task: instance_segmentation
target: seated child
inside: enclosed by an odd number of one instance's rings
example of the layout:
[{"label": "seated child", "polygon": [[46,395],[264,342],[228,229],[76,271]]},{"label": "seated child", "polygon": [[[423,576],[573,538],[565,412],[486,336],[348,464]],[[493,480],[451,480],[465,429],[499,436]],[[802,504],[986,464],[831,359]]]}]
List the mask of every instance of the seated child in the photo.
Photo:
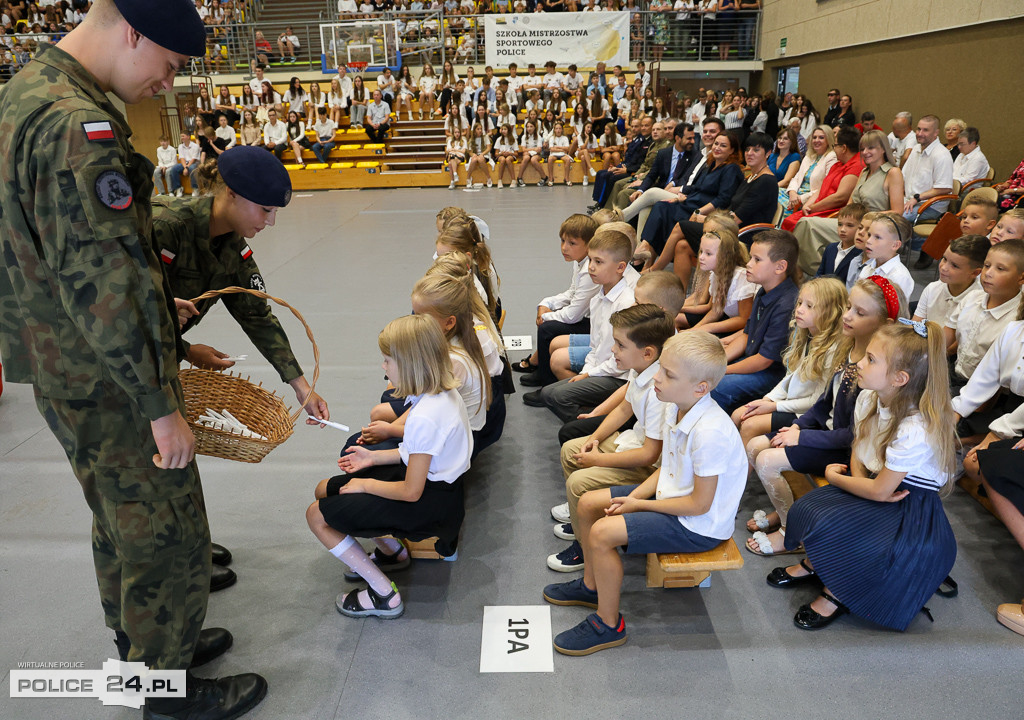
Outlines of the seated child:
[{"label": "seated child", "polygon": [[470,219],[455,219],[448,221],[436,240],[436,256],[451,252],[465,253],[472,261],[477,291],[484,300],[491,318],[496,325],[500,322],[502,309],[499,295],[500,281],[492,261],[489,248],[480,234],[477,224]]},{"label": "seated child", "polygon": [[733,535],[735,517],[745,483],[747,470],[738,431],[709,394],[725,373],[726,359],[720,340],[699,330],[673,336],[665,345],[655,383],[657,397],[666,404],[663,429],[662,466],[640,485],[617,486],[586,493],[580,500],[578,536],[586,558],[582,579],[544,587],[544,599],[556,605],[577,605],[597,609],[576,627],[555,636],[554,648],[562,654],[583,655],[623,644],[627,638],[625,623],[619,607],[623,568],[618,549],[621,545],[631,554],[707,551]]},{"label": "seated child", "polygon": [[524,396],[524,402],[530,406],[547,407],[564,421],[575,419],[583,407],[596,407],[624,383],[626,372],[617,369],[611,351],[613,340],[609,319],[611,314],[634,304],[634,293],[623,277],[632,251],[629,240],[623,233],[599,228],[588,247],[589,265],[588,270],[592,281],[601,288],[590,301],[591,331],[587,345],[576,335],[562,336],[552,341],[551,367],[559,381]]},{"label": "seated child", "polygon": [[755,296],[751,315],[744,329],[722,340],[730,363],[726,375],[713,391],[714,400],[725,410],[730,413],[746,402],[760,397],[780,381],[786,372],[781,358],[788,339],[790,318],[797,299],[800,271],[797,263],[798,245],[794,236],[786,231],[773,229],[756,234],[751,247],[746,280],[761,286]]},{"label": "seated child", "polygon": [[944,329],[948,352],[953,353],[954,344],[956,356],[951,380],[954,393],[964,386],[990,346],[1013,319],[1022,297],[1021,288],[1024,283],[1024,241],[1013,239],[992,246],[987,253],[980,279],[983,292],[968,294],[947,319]]},{"label": "seated child", "polygon": [[978,279],[990,245],[988,238],[983,235],[965,235],[952,241],[944,253],[939,265],[939,279],[926,286],[921,295],[913,319],[921,321],[933,321],[941,327],[945,327],[947,320],[968,293],[981,292],[981,286]]},{"label": "seated child", "polygon": [[866,212],[862,218],[854,239],[854,247],[861,252],[855,256],[851,256],[851,260],[845,281],[848,292],[860,278],[860,271],[861,267],[866,260],[863,252],[866,246],[867,239],[870,232],[870,225],[882,213],[874,212]]},{"label": "seated child", "polygon": [[901,324],[885,326],[875,334],[858,366],[858,383],[863,390],[857,399],[854,424],[857,430],[850,464],[831,464],[824,475],[830,484],[813,490],[796,501],[790,512],[785,547],[791,551],[803,544],[808,558],[795,566],[777,568],[767,577],[770,585],[785,588],[809,582],[825,585],[819,597],[799,609],[793,620],[798,628],[812,630],[824,627],[848,612],[888,628],[904,631],[948,576],[956,557],[956,542],[938,494],[953,476],[956,444],[942,332],[938,325],[901,320]]},{"label": "seated child", "polygon": [[[679,279],[668,271],[654,271],[642,275],[637,285],[635,296],[637,304],[655,304],[673,317],[677,314],[684,300],[685,292]],[[616,407],[624,400],[626,389],[623,385],[603,403],[589,412],[580,414],[578,418],[565,423],[559,430],[559,444],[562,445],[569,440],[590,435],[599,426],[607,412]],[[558,513],[553,508],[552,515],[560,522],[568,522],[568,505],[564,503]],[[619,430],[623,431],[629,429],[632,417]]]},{"label": "seated child", "polygon": [[964,199],[961,205],[960,212],[961,217],[960,228],[962,235],[977,235],[988,236],[995,226],[999,216],[998,207],[996,201],[991,199],[984,194],[973,190]]},{"label": "seated child", "polygon": [[562,293],[542,299],[538,305],[536,318],[537,332],[537,350],[530,356],[513,365],[514,371],[531,374],[520,379],[521,384],[527,386],[540,386],[556,381],[550,370],[550,343],[555,337],[568,334],[588,334],[590,329],[589,314],[590,301],[600,288],[589,278],[587,249],[598,225],[592,218],[582,214],[573,214],[564,221],[559,230],[562,258],[572,264],[572,276],[569,288]]},{"label": "seated child", "polygon": [[[991,347],[958,397],[953,399],[954,413],[967,416],[960,422],[975,421],[978,433],[988,431],[982,442],[967,454],[963,466],[968,476],[982,483],[997,513],[1019,544],[1024,547],[1024,477],[1020,471],[1024,446],[1021,437],[1024,433],[1024,375],[1020,361],[1024,354],[1024,314],[1018,311],[1018,320],[1010,324]],[[1005,603],[997,608],[997,620],[1019,634],[1024,635],[1024,607],[1016,603]],[[979,407],[993,398],[998,398],[990,411],[978,411]]]},{"label": "seated child", "polygon": [[[620,219],[600,223],[599,228],[614,230],[622,233],[629,238],[634,254],[637,246],[637,237],[636,230],[628,223]],[[629,264],[624,274],[627,283],[634,291],[640,276],[640,272],[631,264]]]},{"label": "seated child", "polygon": [[838,242],[829,244],[824,250],[821,263],[816,273],[817,277],[833,275],[845,283],[848,279],[851,262],[861,254],[863,250],[856,247],[855,240],[861,221],[868,210],[862,203],[849,203],[838,211],[837,219]]},{"label": "seated child", "polygon": [[773,417],[773,432],[753,438],[746,445],[747,455],[772,501],[774,512],[768,514],[758,511],[746,527],[754,534],[747,542],[748,549],[755,554],[768,555],[783,552],[788,512],[794,501],[793,493],[782,473],[790,470],[822,476],[830,463],[848,463],[854,430],[853,413],[858,390],[856,383],[856,368],[875,332],[884,325],[908,314],[906,300],[899,288],[884,278],[874,277],[858,281],[850,292],[848,309],[843,316],[843,335],[842,354],[836,358],[840,363],[829,384],[811,407],[787,426],[780,426],[786,419],[780,417],[778,427]]},{"label": "seated child", "polygon": [[[697,324],[704,314],[691,309],[696,303],[698,291],[707,290],[708,273],[700,269],[699,263],[694,273],[694,264],[697,259],[688,242],[682,242],[677,245],[672,264],[672,270],[679,278],[685,288],[691,291],[681,314],[676,320],[676,327],[680,329]],[[702,228],[703,232],[726,232],[738,236],[739,228],[735,220],[723,210],[714,210],[708,216]],[[647,271],[660,269],[657,261],[644,264]],[[635,254],[634,259],[645,256],[642,246]],[[690,273],[694,274],[692,288],[690,284]]]},{"label": "seated child", "polygon": [[[464,514],[462,475],[470,467],[472,436],[465,406],[459,394],[449,358],[449,346],[433,318],[413,315],[399,318],[386,325],[377,342],[384,357],[383,366],[399,397],[409,398],[411,406],[402,443],[397,448],[376,452],[355,444],[337,463],[344,473],[317,484],[314,501],[305,512],[310,529],[329,551],[368,583],[366,589],[340,594],[335,604],[339,612],[350,617],[376,616],[395,619],[405,611],[400,594],[383,570],[399,570],[409,565],[408,551],[397,540],[381,539],[390,535],[417,540],[437,536],[439,553],[454,555]],[[374,538],[377,546],[372,560],[354,538]]]},{"label": "seated child", "polygon": [[[561,448],[561,460],[565,481],[569,522],[554,527],[555,536],[572,542],[568,548],[547,558],[548,567],[559,572],[569,572],[583,568],[582,549],[574,534],[578,524],[577,507],[579,499],[585,492],[618,485],[637,484],[647,479],[654,470],[662,449],[662,419],[664,405],[654,393],[653,379],[660,367],[658,360],[663,345],[674,333],[672,321],[658,305],[643,304],[621,310],[611,315],[614,342],[612,350],[618,369],[629,370],[624,398],[608,412],[592,434],[566,442]],[[633,417],[637,421],[628,431],[617,431]]]},{"label": "seated child", "polygon": [[[741,330],[747,323],[758,287],[746,279],[749,256],[746,246],[740,242],[735,234],[725,229],[704,232],[701,238],[698,266],[702,272],[708,273],[708,281],[694,294],[689,312],[704,315],[693,327],[722,337]],[[683,319],[684,329],[689,325],[684,314]]]},{"label": "seated child", "polygon": [[1010,239],[1024,239],[1024,208],[1015,208],[1002,215],[989,235],[990,243],[994,245]]},{"label": "seated child", "polygon": [[912,239],[912,224],[902,216],[892,213],[881,213],[871,224],[864,251],[864,261],[860,269],[859,278],[866,278],[875,275],[887,278],[898,286],[908,298],[912,296],[915,284],[910,272],[903,264],[899,256],[901,248]]}]

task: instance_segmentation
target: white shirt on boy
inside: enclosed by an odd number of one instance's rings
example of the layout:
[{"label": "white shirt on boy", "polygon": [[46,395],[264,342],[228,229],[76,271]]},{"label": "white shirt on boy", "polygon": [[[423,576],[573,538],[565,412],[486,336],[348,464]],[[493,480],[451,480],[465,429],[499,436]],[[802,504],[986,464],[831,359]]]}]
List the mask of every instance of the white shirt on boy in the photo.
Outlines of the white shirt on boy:
[{"label": "white shirt on boy", "polygon": [[634,293],[624,277],[606,294],[601,287],[590,302],[591,327],[590,340],[590,351],[586,357],[584,365],[580,373],[590,376],[603,376],[624,379],[627,373],[618,369],[611,351],[613,340],[610,316],[616,311],[630,307],[635,303]]},{"label": "white shirt on boy", "polygon": [[712,504],[707,513],[699,516],[678,516],[679,522],[689,530],[703,536],[725,540],[732,537],[735,527],[735,518],[747,479],[748,465],[739,432],[729,417],[709,395],[705,395],[677,422],[678,407],[670,402],[665,404],[661,466],[655,498],[659,500],[690,495],[694,490],[694,476],[708,477],[717,476],[717,487]]},{"label": "white shirt on boy", "polygon": [[1003,331],[1015,318],[1015,313],[1021,300],[1021,292],[1001,305],[990,309],[986,307],[989,297],[986,292],[972,294],[963,300],[947,321],[946,326],[956,331],[958,344],[955,371],[963,377],[969,379],[987,351]]},{"label": "white shirt on boy", "polygon": [[550,311],[541,315],[543,321],[554,321],[570,324],[578,322],[588,316],[591,300],[601,288],[593,282],[588,272],[589,264],[589,256],[573,263],[573,274],[569,288],[565,291],[554,296],[550,296],[541,300],[539,306],[548,307]]},{"label": "white shirt on boy", "polygon": [[913,292],[915,283],[909,271],[902,263],[898,255],[877,266],[876,259],[867,260],[861,267],[858,278],[862,279],[875,275],[883,277],[899,287],[909,300]]},{"label": "white shirt on boy", "polygon": [[640,374],[633,369],[629,370],[625,398],[632,408],[636,421],[633,427],[619,434],[614,441],[617,452],[641,448],[647,438],[662,440],[664,415],[666,403],[662,402],[655,393],[653,380],[661,364],[656,360]]},{"label": "white shirt on boy", "polygon": [[940,327],[944,327],[958,305],[973,293],[978,292],[983,292],[977,277],[972,284],[958,296],[954,296],[950,293],[948,285],[939,279],[927,285],[920,296],[915,314],[925,321],[931,321],[937,323]]},{"label": "white shirt on boy", "polygon": [[[953,410],[963,417],[970,415],[995,395],[1002,388],[1006,388],[1015,395],[1024,397],[1024,321],[1014,321],[1009,324],[990,347],[968,382],[952,402]],[[1024,404],[1015,410],[998,418],[990,424],[989,429],[1003,440],[1024,435]]]}]

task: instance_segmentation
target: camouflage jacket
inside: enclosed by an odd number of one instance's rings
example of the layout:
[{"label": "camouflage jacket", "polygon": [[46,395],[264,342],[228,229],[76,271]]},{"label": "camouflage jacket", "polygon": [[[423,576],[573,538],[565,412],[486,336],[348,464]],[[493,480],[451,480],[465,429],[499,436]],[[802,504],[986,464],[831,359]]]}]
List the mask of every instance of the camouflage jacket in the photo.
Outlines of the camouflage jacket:
[{"label": "camouflage jacket", "polygon": [[149,238],[151,227],[152,162],[132,150],[128,124],[91,75],[75,59],[55,46],[47,46],[0,91],[0,351],[7,381],[34,384],[43,396],[76,399],[95,395],[104,379],[117,383],[151,421],[178,409],[173,385],[177,374],[177,343],[172,302]]},{"label": "camouflage jacket", "polygon": [[[213,201],[212,197],[182,199],[160,197],[153,200],[153,239],[174,297],[190,300],[209,290],[237,286],[267,292],[264,281],[246,239],[234,233],[211,238],[209,230]],[[275,368],[284,382],[289,382],[303,374],[295,358],[284,330],[265,300],[246,294],[234,294],[197,302],[200,316],[192,318],[182,329],[183,333],[195,326],[220,299],[260,352]]]}]

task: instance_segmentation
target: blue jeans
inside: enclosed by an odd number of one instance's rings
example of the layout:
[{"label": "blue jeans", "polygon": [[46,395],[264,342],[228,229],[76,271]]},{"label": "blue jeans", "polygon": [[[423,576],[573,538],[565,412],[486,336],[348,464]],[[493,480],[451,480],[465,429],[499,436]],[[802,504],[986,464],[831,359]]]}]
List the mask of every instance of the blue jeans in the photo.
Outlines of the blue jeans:
[{"label": "blue jeans", "polygon": [[[934,206],[927,208],[924,213],[919,214],[917,209],[922,203],[918,203],[908,212],[904,214],[904,217],[913,224],[919,220],[924,221],[930,221],[937,220],[943,215],[943,211],[936,210]],[[914,234],[911,241],[911,250],[919,251],[922,247],[926,238],[918,236]]]},{"label": "blue jeans", "polygon": [[774,363],[771,367],[758,372],[746,374],[727,374],[712,392],[711,396],[727,413],[731,413],[742,405],[752,400],[761,398],[777,384],[785,374],[785,369],[782,363]]},{"label": "blue jeans", "polygon": [[[170,187],[169,192],[173,194],[181,187],[181,177],[182,173],[185,169],[180,162],[169,169],[167,174],[170,179]],[[199,164],[199,160],[193,160],[188,164],[187,168],[190,179],[192,174]],[[193,188],[198,187],[193,180]]]},{"label": "blue jeans", "polygon": [[327,157],[335,145],[333,141],[322,142],[318,141],[313,143],[311,148],[319,163],[328,163]]}]

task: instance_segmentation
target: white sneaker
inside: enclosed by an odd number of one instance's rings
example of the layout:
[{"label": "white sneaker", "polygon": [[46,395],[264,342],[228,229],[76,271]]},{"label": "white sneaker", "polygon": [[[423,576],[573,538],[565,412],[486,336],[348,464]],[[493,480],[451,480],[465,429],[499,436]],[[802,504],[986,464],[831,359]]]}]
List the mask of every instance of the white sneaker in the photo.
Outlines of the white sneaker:
[{"label": "white sneaker", "polygon": [[566,523],[570,522],[570,514],[568,502],[552,507],[550,511],[552,518],[559,523]]},{"label": "white sneaker", "polygon": [[199,197],[199,191],[198,189],[194,189],[192,192],[192,196],[195,197]]},{"label": "white sneaker", "polygon": [[492,181],[489,177],[486,182],[486,186],[487,188],[491,188],[493,185]]},{"label": "white sneaker", "polygon": [[588,186],[589,182],[587,177],[585,175],[582,181],[582,183],[583,186]]},{"label": "white sneaker", "polygon": [[592,168],[590,168],[589,173],[591,177],[596,177],[596,171]]},{"label": "white sneaker", "polygon": [[183,189],[179,187],[175,192],[175,196],[178,197],[182,197],[183,193]]},{"label": "white sneaker", "polygon": [[498,186],[496,186],[500,189],[503,189],[504,187],[503,181],[501,180],[498,181]]},{"label": "white sneaker", "polygon": [[571,523],[565,522],[567,523],[558,523],[553,526],[553,534],[559,539],[571,541],[576,540]]},{"label": "white sneaker", "polygon": [[456,186],[455,182],[453,181],[452,181],[449,186],[448,189],[450,190],[454,190]]}]

